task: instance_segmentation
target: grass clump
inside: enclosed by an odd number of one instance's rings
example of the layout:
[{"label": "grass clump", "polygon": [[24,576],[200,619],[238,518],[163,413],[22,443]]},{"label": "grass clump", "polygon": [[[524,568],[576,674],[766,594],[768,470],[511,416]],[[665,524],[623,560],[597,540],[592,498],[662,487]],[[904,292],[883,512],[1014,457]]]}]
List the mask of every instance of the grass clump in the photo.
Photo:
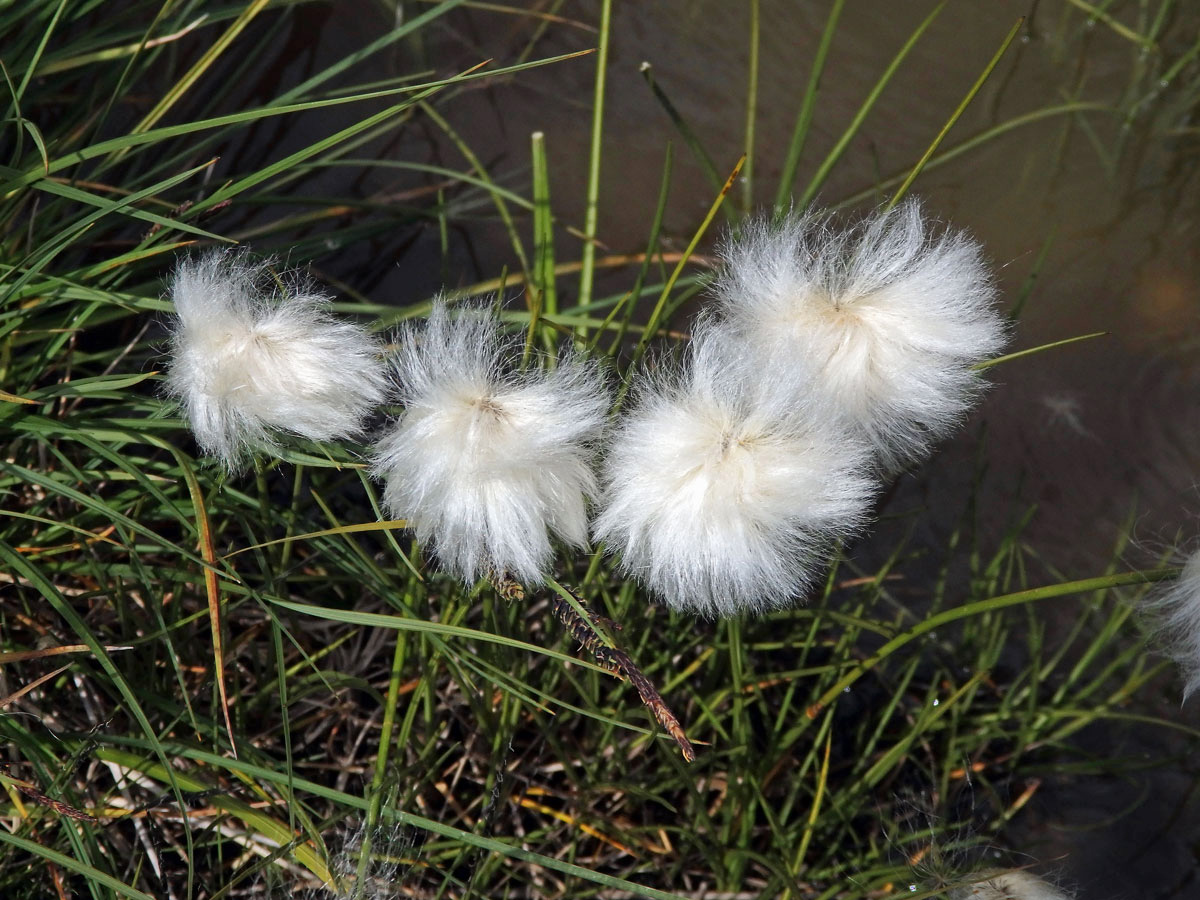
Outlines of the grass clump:
[{"label": "grass clump", "polygon": [[[421,4],[362,47],[283,78],[254,49],[284,44],[310,10],[293,4],[128,4],[119,17],[93,3],[35,2],[0,13],[9,99],[0,207],[0,425],[1,695],[7,803],[0,831],[0,894],[6,897],[231,897],[329,890],[338,896],[689,897],[711,892],[787,897],[933,896],[962,884],[1054,774],[1119,772],[1127,760],[1092,758],[1077,739],[1083,731],[1132,721],[1194,737],[1190,728],[1128,707],[1164,673],[1130,628],[1130,599],[1175,570],[1110,571],[1074,581],[1053,570],[1025,539],[1028,509],[977,510],[970,494],[953,499],[962,516],[935,549],[911,537],[925,511],[903,491],[881,503],[878,535],[839,554],[806,606],[708,623],[654,605],[599,552],[559,556],[545,590],[516,593],[443,575],[399,521],[387,519],[362,446],[287,436],[240,477],[205,459],[163,394],[167,273],[181,252],[242,243],[308,269],[336,300],[331,309],[379,333],[430,311],[433,295],[367,298],[373,274],[348,274],[339,259],[366,247],[389,267],[413,236],[437,234],[437,265],[451,269],[451,234],[494,225],[512,250],[508,266],[472,284],[448,283],[451,299],[498,292],[527,364],[566,336],[613,371],[621,406],[632,367],[678,339],[683,310],[712,277],[696,254],[734,181],[720,182],[681,252],[665,246],[662,227],[673,166],[670,152],[643,253],[624,257],[600,247],[596,203],[610,183],[601,164],[610,4],[601,5],[594,56],[541,56],[538,39],[568,13],[515,10],[533,24],[527,50],[512,59],[408,69],[379,80],[365,66],[399,46],[415,52],[459,27],[465,2]],[[584,220],[577,228],[551,209],[549,150],[535,135],[531,170],[483,157],[455,131],[454,109],[467,93],[542,66],[596,66]],[[816,196],[940,7],[910,35],[827,157],[811,160],[805,147],[822,65],[837,36],[836,3],[801,105],[778,198]],[[697,753],[690,765],[632,687],[612,677],[617,647],[676,715]],[[948,162],[1006,130],[1001,124],[931,154],[870,189],[900,198],[907,174]],[[1051,631],[1041,611],[1067,597],[1076,605],[1068,628]],[[579,618],[597,635],[590,660],[574,646]],[[1043,115],[1082,114],[1086,101],[1072,101]],[[1011,522],[998,540],[981,518]],[[428,147],[453,147],[457,169]]]}]

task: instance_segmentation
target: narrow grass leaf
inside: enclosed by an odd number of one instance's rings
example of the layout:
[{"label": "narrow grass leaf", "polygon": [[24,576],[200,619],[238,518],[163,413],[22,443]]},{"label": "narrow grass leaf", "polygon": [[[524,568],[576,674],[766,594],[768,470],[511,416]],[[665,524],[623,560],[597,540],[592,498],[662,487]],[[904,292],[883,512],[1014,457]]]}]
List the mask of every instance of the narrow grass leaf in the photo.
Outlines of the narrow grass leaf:
[{"label": "narrow grass leaf", "polygon": [[[744,153],[738,160],[665,284],[661,293],[635,349],[633,363],[634,367],[645,351],[650,340],[657,331],[663,317],[668,299],[683,269],[689,260],[736,180],[746,160]],[[621,397],[628,388],[628,382],[624,387]]]},{"label": "narrow grass leaf", "polygon": [[6,843],[47,862],[84,877],[90,882],[104,886],[113,891],[116,895],[134,900],[157,900],[154,897],[124,883],[114,876],[60,852],[28,839],[12,834],[5,830],[0,829],[0,842]]},{"label": "narrow grass leaf", "polygon": [[809,205],[852,140],[857,134],[866,118],[901,64],[920,38],[944,8],[947,0],[942,0],[914,30],[873,87],[853,118],[851,123],[819,166],[797,203],[797,208],[804,209]]},{"label": "narrow grass leaf", "polygon": [[908,176],[895,193],[888,204],[888,208],[894,207],[907,192],[910,186],[936,151],[945,137],[958,120],[992,73],[1018,33],[1025,20],[1023,16],[1017,19],[997,50],[967,93]]},{"label": "narrow grass leaf", "polygon": [[222,34],[207,47],[205,51],[192,67],[169,88],[166,93],[130,132],[134,134],[143,133],[151,129],[192,87],[212,66],[256,16],[266,8],[271,0],[249,0],[238,16]]},{"label": "narrow grass leaf", "polygon": [[280,544],[288,544],[298,541],[312,540],[316,538],[334,535],[366,532],[404,530],[407,526],[406,520],[385,520],[382,521],[342,525],[336,527],[313,532],[285,537],[244,547],[224,555],[220,559],[228,559],[246,552]]},{"label": "narrow grass leaf", "polygon": [[835,700],[848,687],[904,645],[951,622],[1011,606],[1092,591],[1109,589],[1122,586],[1152,583],[1178,577],[1180,570],[1177,566],[1121,573],[1061,583],[1012,593],[970,603],[931,615],[887,642],[824,692],[809,712],[810,719]]},{"label": "narrow grass leaf", "polygon": [[786,213],[789,207],[799,164],[810,128],[827,56],[845,0],[835,0],[830,10],[813,60],[809,78],[789,143],[775,198],[775,214],[780,215]]},{"label": "narrow grass leaf", "polygon": [[187,486],[195,514],[201,556],[208,565],[203,570],[204,583],[209,614],[215,677],[223,716],[232,754],[237,757],[236,739],[230,715],[224,664],[221,618],[221,597],[215,567],[217,560],[207,510],[202,492],[194,472],[181,452],[175,451],[174,455]]},{"label": "narrow grass leaf", "polygon": [[612,0],[602,0],[593,95],[592,122],[585,201],[584,238],[581,261],[578,301],[580,306],[587,306],[591,301],[594,279],[596,235],[597,234],[603,130],[603,123],[606,87],[607,65],[610,37]]},{"label": "narrow grass leaf", "polygon": [[977,363],[972,366],[972,370],[983,370],[999,364],[1039,353],[1047,350],[1101,337],[1108,336],[1109,332],[1102,331],[1072,337],[1003,355]]},{"label": "narrow grass leaf", "polygon": [[712,158],[702,144],[691,127],[683,117],[654,76],[652,64],[643,61],[639,69],[648,86],[700,166],[711,184],[714,190],[720,190],[722,178]]},{"label": "narrow grass leaf", "polygon": [[[687,896],[659,890],[528,850],[519,846],[452,827],[422,816],[410,813],[385,805],[381,811],[381,818],[419,829],[511,859],[532,864],[614,890],[629,892],[633,896],[650,900],[694,900]],[[283,783],[289,776],[271,770],[188,748],[176,747],[179,753],[197,761],[244,772],[264,781]],[[293,782],[296,789],[339,802],[346,806],[365,811],[369,808],[369,800],[296,777]],[[100,747],[95,754],[100,758],[116,762],[136,771],[146,762],[136,754]],[[187,777],[175,774],[176,779]]]},{"label": "narrow grass leaf", "polygon": [[30,399],[15,395],[6,391],[0,390],[0,402],[4,402],[16,404],[36,405],[38,400]]}]

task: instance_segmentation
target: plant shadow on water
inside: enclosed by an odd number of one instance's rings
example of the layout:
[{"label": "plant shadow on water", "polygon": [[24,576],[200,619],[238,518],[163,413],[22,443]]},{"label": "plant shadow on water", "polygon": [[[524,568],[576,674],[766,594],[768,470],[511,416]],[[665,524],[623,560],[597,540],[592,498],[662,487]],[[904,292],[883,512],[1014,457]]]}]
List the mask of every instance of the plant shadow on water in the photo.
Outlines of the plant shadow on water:
[{"label": "plant shadow on water", "polygon": [[[950,3],[931,21],[844,147],[838,147],[885,68],[934,8],[934,4],[670,1],[613,4],[597,215],[596,278],[589,305],[574,307],[586,227],[595,55],[453,86],[327,154],[308,157],[200,221],[171,215],[303,265],[339,297],[338,311],[379,316],[379,329],[427,313],[431,297],[507,293],[509,322],[528,325],[527,300],[555,285],[567,328],[594,328],[637,283],[631,323],[646,323],[658,291],[746,144],[747,71],[757,62],[754,152],[719,216],[724,228],[784,197],[861,211],[889,200],[1021,14],[1033,13],[913,186],[938,219],[973,232],[994,262],[1003,304],[1018,311],[1016,350],[1102,330],[1105,336],[996,365],[989,394],[958,437],[890,488],[871,533],[856,542],[808,607],[713,623],[670,614],[586,557],[564,564],[683,719],[700,753],[685,767],[623,686],[599,670],[550,655],[573,652],[541,595],[505,603],[486,588],[464,591],[430,565],[411,578],[407,537],[337,532],[380,512],[353,455],[303,447],[241,479],[198,468],[222,580],[239,763],[223,752],[205,596],[186,480],[178,422],[130,442],[127,430],[164,415],[151,389],[88,398],[80,448],[63,450],[52,415],[24,427],[3,472],[22,512],[108,536],[110,502],[148,530],[115,533],[128,546],[16,529],[2,537],[54,576],[42,595],[85,605],[99,645],[137,644],[139,657],[112,652],[131,693],[103,667],[83,664],[51,693],[32,691],[2,724],[17,761],[74,806],[105,811],[105,829],[14,831],[0,858],[0,894],[33,898],[59,874],[57,858],[34,870],[22,835],[84,861],[90,888],[139,897],[91,874],[118,859],[113,876],[152,894],[235,897],[333,876],[363,896],[626,896],[639,884],[685,896],[925,897],[979,867],[1032,864],[1087,900],[1192,897],[1198,888],[1194,712],[1179,709],[1176,676],[1147,653],[1113,589],[988,611],[926,633],[828,699],[825,693],[881,646],[936,614],[1011,591],[1153,564],[1200,512],[1197,314],[1200,310],[1197,11],[1186,3],[1083,5]],[[429,23],[301,98],[432,81],[492,59],[502,66],[595,48],[600,4],[553,2],[512,9],[356,2],[302,5],[258,18],[165,124],[269,104],[400,24],[434,11]],[[69,357],[84,376],[160,369],[161,346],[152,343],[166,258],[138,257],[100,287],[129,304],[96,325],[48,314],[23,326],[24,334],[80,332]],[[188,156],[170,174],[220,155],[201,187],[161,195],[203,204],[229,181],[269,166],[396,102],[388,96],[259,120]],[[105,137],[125,134],[210,44],[215,33],[181,48],[133,94],[108,110]],[[33,567],[16,580],[30,598],[9,621],[15,647],[82,639],[44,610]],[[70,253],[72,291],[119,253],[144,249],[147,222],[134,222]],[[665,349],[687,334],[713,258],[714,226],[676,291]],[[792,189],[777,189],[823,31],[838,14]],[[59,379],[21,336],[4,389],[49,390]],[[536,226],[542,196],[554,213],[553,243],[518,248]],[[53,670],[44,668],[0,667],[0,697]],[[359,833],[329,866],[321,838],[341,829]],[[660,260],[640,268],[661,199]],[[530,161],[532,132],[543,134],[547,178]],[[64,483],[108,499],[82,512]],[[614,347],[622,361],[644,350],[634,330]],[[78,404],[50,391],[48,402],[68,423]],[[60,473],[31,485],[13,466]],[[87,37],[87,17],[66,21],[63,35]],[[751,9],[758,18],[757,54],[748,54]],[[41,161],[24,139],[19,170]],[[672,144],[669,191],[661,190],[668,144]],[[155,726],[133,720],[133,695]]]}]

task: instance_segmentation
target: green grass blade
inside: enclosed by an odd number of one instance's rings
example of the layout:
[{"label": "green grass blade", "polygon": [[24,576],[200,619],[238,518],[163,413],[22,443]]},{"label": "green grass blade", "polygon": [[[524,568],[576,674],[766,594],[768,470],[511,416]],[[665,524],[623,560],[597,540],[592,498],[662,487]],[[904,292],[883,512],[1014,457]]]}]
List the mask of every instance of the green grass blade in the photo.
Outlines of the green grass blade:
[{"label": "green grass blade", "polygon": [[938,147],[986,82],[1013,41],[1025,21],[1025,17],[1019,17],[1001,43],[999,47],[960,103],[907,177],[894,194],[887,208],[892,208],[907,192],[913,182],[936,151]]},{"label": "green grass blade", "polygon": [[720,190],[723,179],[713,160],[689,124],[684,118],[654,76],[651,64],[644,61],[640,67],[640,71],[657,101],[661,105],[712,186],[713,190]]},{"label": "green grass blade", "polygon": [[1110,332],[1095,332],[1056,341],[1007,354],[983,361],[972,366],[972,370],[981,371],[993,366],[1039,353],[1051,349],[1101,337],[1108,336]]},{"label": "green grass blade", "polygon": [[[381,818],[454,840],[506,858],[534,864],[556,872],[649,900],[692,900],[688,897],[652,888],[525,849],[519,846],[458,829],[425,817],[384,805],[381,811]],[[282,776],[271,770],[215,756],[199,751],[184,751],[184,755],[201,762],[243,772],[266,781],[279,782]],[[295,781],[296,789],[337,801],[346,806],[365,811],[369,808],[369,801],[298,777]],[[145,762],[135,754],[101,747],[96,753],[99,758],[115,762],[134,771],[146,768]]]},{"label": "green grass blade", "polygon": [[776,194],[774,206],[777,217],[786,212],[790,206],[797,173],[814,112],[828,53],[845,0],[835,0],[831,8],[818,45],[801,105],[789,142]]},{"label": "green grass blade", "polygon": [[602,0],[593,102],[592,128],[585,201],[584,240],[582,252],[579,286],[579,306],[587,306],[591,301],[594,279],[595,257],[595,244],[597,231],[603,132],[603,122],[611,17],[612,0]]},{"label": "green grass blade", "polygon": [[802,210],[808,206],[821,188],[832,169],[861,128],[864,121],[906,57],[945,6],[947,0],[942,0],[913,31],[872,88],[867,97],[854,116],[850,124],[818,167],[796,204]]},{"label": "green grass blade", "polygon": [[635,349],[632,367],[636,366],[662,321],[671,292],[684,268],[737,179],[746,158],[743,154],[738,161],[728,177],[668,279],[661,293]]},{"label": "green grass blade", "polygon": [[85,878],[92,883],[103,885],[117,894],[130,900],[156,900],[152,896],[129,886],[112,875],[85,864],[72,857],[47,847],[34,841],[12,834],[5,830],[0,829],[0,842],[6,843],[67,871],[73,872]]},{"label": "green grass blade", "polygon": [[132,128],[131,133],[136,134],[143,133],[151,129],[195,84],[214,64],[255,17],[266,8],[271,0],[249,0],[238,16],[220,36],[207,47],[205,51],[188,72],[175,82],[149,112]]},{"label": "green grass blade", "polygon": [[888,641],[876,652],[853,668],[850,673],[840,679],[821,696],[816,705],[818,709],[828,706],[844,690],[898,649],[916,639],[949,623],[983,613],[1015,605],[1128,585],[1147,584],[1179,577],[1180,569],[1173,567],[1128,572],[1060,583],[977,601],[929,616],[916,625]]},{"label": "green grass blade", "polygon": [[753,183],[755,148],[755,135],[758,101],[759,56],[760,44],[760,0],[750,0],[750,39],[748,57],[747,92],[743,148],[747,161],[742,174],[742,209],[747,215],[752,209],[754,196]]}]

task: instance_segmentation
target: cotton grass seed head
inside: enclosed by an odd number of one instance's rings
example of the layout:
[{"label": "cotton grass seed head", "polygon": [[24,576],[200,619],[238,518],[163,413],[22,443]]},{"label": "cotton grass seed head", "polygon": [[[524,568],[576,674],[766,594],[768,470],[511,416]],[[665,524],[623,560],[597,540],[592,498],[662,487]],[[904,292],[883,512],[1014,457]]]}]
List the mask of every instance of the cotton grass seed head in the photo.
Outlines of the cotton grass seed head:
[{"label": "cotton grass seed head", "polygon": [[1143,606],[1143,612],[1149,623],[1153,636],[1166,653],[1174,659],[1179,666],[1185,679],[1183,695],[1185,700],[1200,687],[1200,549],[1191,553],[1184,563],[1181,574],[1175,581],[1159,585],[1148,594]]},{"label": "cotton grass seed head", "polygon": [[809,586],[834,541],[851,533],[864,521],[875,483],[865,473],[868,448],[836,425],[799,366],[766,375],[746,360],[744,348],[717,329],[701,325],[693,339],[684,369],[644,383],[636,403],[610,442],[606,465],[603,507],[594,527],[595,536],[621,555],[621,567],[671,607],[713,617],[784,606]]},{"label": "cotton grass seed head", "polygon": [[359,325],[334,318],[328,311],[329,299],[302,281],[291,277],[282,291],[265,263],[254,263],[242,252],[219,251],[181,261],[171,279],[169,292],[176,314],[170,319],[171,347],[166,391],[177,400],[202,450],[219,458],[228,471],[236,470],[251,450],[275,448],[279,431],[321,441],[358,434],[364,419],[383,398],[387,383],[377,343]]},{"label": "cotton grass seed head", "polygon": [[714,290],[730,325],[777,368],[801,357],[815,371],[817,385],[875,450],[882,470],[894,472],[925,455],[933,444],[960,423],[980,392],[983,383],[971,365],[995,355],[1006,343],[1006,325],[994,306],[994,289],[978,245],[961,231],[932,234],[917,201],[910,198],[889,211],[878,212],[851,228],[838,228],[826,214],[795,215],[779,225],[764,219],[750,224],[722,250],[727,265]]},{"label": "cotton grass seed head", "polygon": [[399,336],[395,365],[405,411],[375,447],[374,473],[385,480],[384,503],[392,516],[406,519],[420,541],[429,543],[443,566],[469,584],[482,576],[510,575],[527,584],[541,583],[553,558],[552,535],[575,547],[587,545],[587,503],[597,490],[591,463],[591,444],[603,427],[610,401],[598,366],[573,352],[563,353],[552,368],[514,369],[521,352],[519,344],[503,337],[497,317],[483,308],[468,308],[455,315],[440,301],[424,326],[408,327]]},{"label": "cotton grass seed head", "polygon": [[952,900],[1072,900],[1068,895],[1040,878],[1020,870],[1014,870],[995,874],[974,884],[955,889],[951,894]]}]

